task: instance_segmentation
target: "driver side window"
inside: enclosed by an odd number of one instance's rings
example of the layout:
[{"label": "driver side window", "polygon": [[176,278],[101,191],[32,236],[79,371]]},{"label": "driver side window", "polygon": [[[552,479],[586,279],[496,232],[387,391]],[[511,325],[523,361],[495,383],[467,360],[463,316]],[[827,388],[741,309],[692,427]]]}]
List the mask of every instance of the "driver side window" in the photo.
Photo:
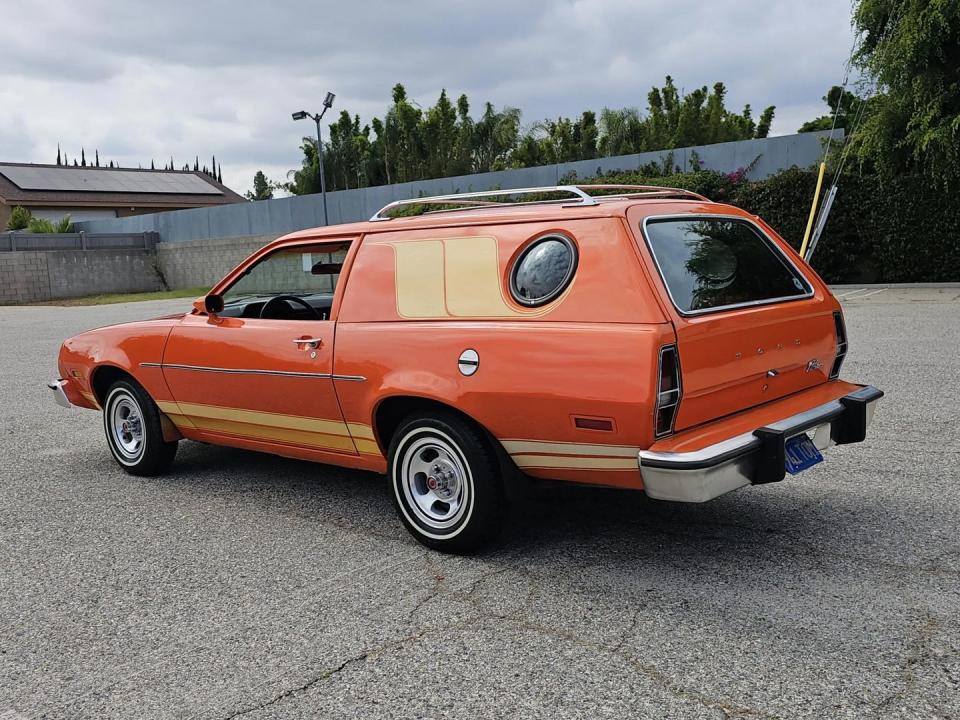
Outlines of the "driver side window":
[{"label": "driver side window", "polygon": [[222,294],[224,306],[221,316],[291,320],[329,320],[334,295],[342,266],[351,242],[342,242],[281,248],[265,257],[249,268]]}]

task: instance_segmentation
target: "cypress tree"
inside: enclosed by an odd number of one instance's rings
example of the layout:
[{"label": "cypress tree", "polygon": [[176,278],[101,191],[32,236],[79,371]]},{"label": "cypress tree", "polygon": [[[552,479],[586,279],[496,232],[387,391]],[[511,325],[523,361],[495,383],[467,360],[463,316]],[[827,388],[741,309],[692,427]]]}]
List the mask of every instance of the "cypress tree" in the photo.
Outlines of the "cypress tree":
[{"label": "cypress tree", "polygon": [[61,166],[61,152],[60,145],[58,142],[57,153],[56,164],[57,166]]},{"label": "cypress tree", "polygon": [[85,154],[83,147],[81,150],[81,166],[86,167]]}]

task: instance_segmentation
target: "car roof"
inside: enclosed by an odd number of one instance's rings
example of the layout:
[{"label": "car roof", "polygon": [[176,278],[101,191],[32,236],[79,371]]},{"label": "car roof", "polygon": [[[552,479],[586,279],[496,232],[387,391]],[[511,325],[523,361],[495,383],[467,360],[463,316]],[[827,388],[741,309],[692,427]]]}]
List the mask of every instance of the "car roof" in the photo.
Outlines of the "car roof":
[{"label": "car roof", "polygon": [[318,240],[396,231],[516,223],[536,222],[607,217],[625,217],[627,210],[633,207],[641,207],[643,217],[658,215],[707,214],[727,214],[735,216],[749,216],[746,212],[731,205],[696,199],[683,199],[604,198],[600,197],[595,205],[549,203],[535,204],[505,204],[501,207],[484,206],[432,212],[419,215],[317,227],[298,231],[280,237],[270,245],[305,240]]}]

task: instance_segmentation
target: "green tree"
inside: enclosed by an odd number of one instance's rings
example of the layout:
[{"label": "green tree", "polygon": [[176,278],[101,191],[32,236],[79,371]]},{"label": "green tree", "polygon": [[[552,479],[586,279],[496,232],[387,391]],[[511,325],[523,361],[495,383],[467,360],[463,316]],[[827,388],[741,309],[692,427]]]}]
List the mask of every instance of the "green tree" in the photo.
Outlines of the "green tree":
[{"label": "green tree", "polygon": [[955,186],[960,179],[960,3],[955,0],[857,0],[852,22],[860,38],[854,57],[854,63],[876,83],[876,94],[865,105],[862,125],[853,130],[853,142],[861,161],[874,167],[887,177],[917,169],[945,186]]},{"label": "green tree", "polygon": [[836,127],[842,129],[848,129],[851,118],[851,111],[858,108],[862,99],[840,86],[832,86],[823,99],[830,109],[830,113],[806,122],[798,129],[798,133],[812,132],[831,129],[834,125],[834,116],[836,116]]},{"label": "green tree", "polygon": [[268,180],[262,170],[258,170],[253,179],[253,191],[248,191],[245,195],[249,200],[254,201],[264,200],[273,198],[274,192],[273,184]]},{"label": "green tree", "polygon": [[57,232],[56,228],[52,222],[45,218],[31,218],[27,228],[30,233],[43,234],[48,234]]},{"label": "green tree", "polygon": [[13,208],[7,222],[7,230],[14,231],[26,229],[29,225],[32,218],[32,213],[28,209],[18,205]]},{"label": "green tree", "polygon": [[521,115],[519,109],[507,107],[498,112],[491,103],[487,102],[484,107],[484,112],[474,126],[473,158],[474,162],[473,171],[479,173],[502,169],[509,166],[509,156],[519,140],[520,119]]}]

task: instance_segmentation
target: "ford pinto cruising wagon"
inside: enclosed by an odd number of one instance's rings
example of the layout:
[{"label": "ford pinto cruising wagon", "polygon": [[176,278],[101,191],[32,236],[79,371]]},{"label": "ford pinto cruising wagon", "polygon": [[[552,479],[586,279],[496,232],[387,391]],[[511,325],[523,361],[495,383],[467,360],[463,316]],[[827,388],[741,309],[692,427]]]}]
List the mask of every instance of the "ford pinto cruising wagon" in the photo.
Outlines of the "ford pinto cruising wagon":
[{"label": "ford pinto cruising wagon", "polygon": [[659,500],[703,502],[746,485],[776,482],[821,461],[824,448],[862,441],[882,391],[837,379],[848,347],[841,307],[815,272],[760,218],[684,190],[636,186],[563,186],[426,198],[392,203],[365,222],[290,233],[254,253],[183,314],[93,330],[66,340],[59,354],[60,379],[50,385],[59,404],[101,410],[108,446],[122,469],[139,476],[164,472],[183,438],[386,473],[401,520],[420,542],[447,551],[466,552],[493,538],[505,513],[510,484],[526,476],[640,490]]}]

